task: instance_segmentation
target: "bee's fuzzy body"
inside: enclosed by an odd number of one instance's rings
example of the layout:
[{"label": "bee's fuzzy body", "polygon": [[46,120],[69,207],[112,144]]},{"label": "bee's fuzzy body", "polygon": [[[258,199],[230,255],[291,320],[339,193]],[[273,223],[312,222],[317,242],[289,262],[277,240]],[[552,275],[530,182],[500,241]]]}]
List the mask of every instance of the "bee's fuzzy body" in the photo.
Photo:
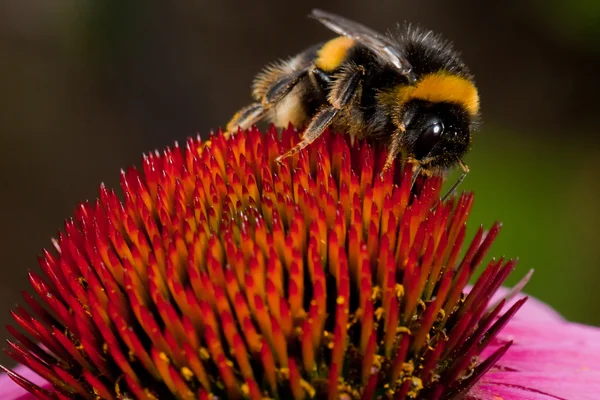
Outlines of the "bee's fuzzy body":
[{"label": "bee's fuzzy body", "polygon": [[[309,48],[288,60],[267,66],[255,79],[252,92],[255,102],[238,112],[227,126],[227,131],[235,131],[238,127],[246,128],[263,119],[281,128],[290,124],[306,127],[303,140],[282,157],[295,154],[315,139],[327,128],[361,138],[384,141],[390,146],[390,163],[400,152],[415,160],[420,171],[430,174],[442,173],[459,162],[466,170],[461,158],[471,145],[471,129],[479,116],[479,96],[472,75],[450,43],[431,32],[407,26],[398,30],[397,34],[385,38],[363,26],[335,15],[317,11],[319,20],[334,30],[346,28],[345,34]],[[393,49],[394,58],[385,58],[386,46]],[[397,60],[401,60],[406,69],[398,68]]]}]

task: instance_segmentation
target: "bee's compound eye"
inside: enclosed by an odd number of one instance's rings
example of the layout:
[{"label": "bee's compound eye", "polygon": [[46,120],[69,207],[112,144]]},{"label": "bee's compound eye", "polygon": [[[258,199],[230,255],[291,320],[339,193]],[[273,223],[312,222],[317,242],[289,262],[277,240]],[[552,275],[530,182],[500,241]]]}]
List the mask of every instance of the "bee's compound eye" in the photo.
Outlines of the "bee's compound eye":
[{"label": "bee's compound eye", "polygon": [[436,121],[425,128],[420,135],[416,143],[415,154],[417,158],[421,158],[426,157],[433,148],[439,141],[442,135],[444,130],[444,124],[440,121]]}]

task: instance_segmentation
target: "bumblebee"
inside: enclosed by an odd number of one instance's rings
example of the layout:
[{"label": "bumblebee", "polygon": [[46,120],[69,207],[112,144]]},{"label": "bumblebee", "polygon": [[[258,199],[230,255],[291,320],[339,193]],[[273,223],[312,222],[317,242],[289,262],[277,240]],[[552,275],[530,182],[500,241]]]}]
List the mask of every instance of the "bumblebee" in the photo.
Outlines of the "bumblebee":
[{"label": "bumblebee", "polygon": [[398,156],[402,155],[410,160],[413,166],[413,183],[420,174],[430,175],[441,174],[458,164],[463,172],[444,198],[450,195],[470,171],[461,159],[471,145],[471,132],[479,116],[479,96],[472,75],[451,44],[432,32],[409,26],[400,29],[397,34],[381,34],[361,24],[334,14],[315,9],[309,15],[338,34],[336,38],[309,48],[292,58],[272,64],[264,69],[254,80],[252,94],[255,102],[237,112],[226,127],[228,132],[248,128],[264,119],[279,127],[284,127],[291,123],[296,126],[306,126],[301,141],[277,159],[280,160],[298,153],[321,135],[326,128],[348,133],[354,137],[386,142],[388,154],[384,169],[389,169]]}]

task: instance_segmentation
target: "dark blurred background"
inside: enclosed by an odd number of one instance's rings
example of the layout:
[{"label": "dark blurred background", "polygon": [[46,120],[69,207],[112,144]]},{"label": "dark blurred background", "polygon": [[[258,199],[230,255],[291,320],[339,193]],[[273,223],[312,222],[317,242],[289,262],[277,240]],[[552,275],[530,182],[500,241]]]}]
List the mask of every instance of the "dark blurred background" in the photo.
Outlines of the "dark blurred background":
[{"label": "dark blurred background", "polygon": [[36,255],[45,247],[80,200],[96,198],[100,182],[118,186],[119,168],[139,163],[142,153],[224,125],[235,110],[250,101],[249,86],[254,75],[268,62],[291,55],[318,41],[333,37],[331,32],[305,16],[313,6],[334,11],[383,31],[406,19],[437,31],[454,41],[474,73],[481,91],[484,126],[475,137],[474,148],[466,159],[472,171],[461,188],[476,190],[476,204],[470,220],[471,237],[480,222],[489,227],[496,218],[504,221],[504,229],[490,253],[499,256],[520,257],[520,266],[509,281],[513,283],[530,268],[537,270],[526,291],[550,304],[570,319],[600,326],[600,234],[600,144],[599,116],[600,26],[600,2],[593,0],[506,0],[498,3],[475,0],[441,1],[239,1],[233,2],[113,0],[91,1],[69,0],[12,0],[0,2],[0,222],[0,322],[9,322],[9,309],[20,299],[20,288],[28,287],[27,270],[37,268]]}]

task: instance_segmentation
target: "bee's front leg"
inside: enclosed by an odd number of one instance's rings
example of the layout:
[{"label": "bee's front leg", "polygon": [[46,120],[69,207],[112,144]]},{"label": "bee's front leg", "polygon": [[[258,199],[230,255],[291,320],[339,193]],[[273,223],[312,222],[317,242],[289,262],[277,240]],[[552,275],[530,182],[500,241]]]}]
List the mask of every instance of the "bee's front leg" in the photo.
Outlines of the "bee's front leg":
[{"label": "bee's front leg", "polygon": [[454,194],[454,193],[458,187],[464,180],[469,172],[470,171],[467,165],[460,159],[459,158],[458,162],[462,170],[461,174],[459,177],[442,197],[441,196],[440,202],[442,203],[446,201],[450,196]]},{"label": "bee's front leg", "polygon": [[389,170],[392,166],[396,158],[402,149],[403,137],[406,131],[403,125],[399,125],[401,126],[392,134],[388,148],[388,154],[383,168],[381,174],[383,176],[385,172]]}]

